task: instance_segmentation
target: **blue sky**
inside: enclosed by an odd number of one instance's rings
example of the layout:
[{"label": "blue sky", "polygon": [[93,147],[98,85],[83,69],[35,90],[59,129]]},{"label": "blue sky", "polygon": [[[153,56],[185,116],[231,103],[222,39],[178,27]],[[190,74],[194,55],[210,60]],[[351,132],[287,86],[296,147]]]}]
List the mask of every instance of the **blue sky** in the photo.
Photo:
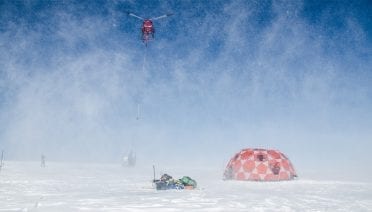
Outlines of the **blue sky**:
[{"label": "blue sky", "polygon": [[[136,1],[1,1],[0,6],[0,148],[4,149],[10,159],[38,160],[42,152],[52,160],[117,161],[129,148],[135,148],[142,162],[156,163],[177,162],[192,158],[194,163],[224,165],[233,154],[242,148],[257,147],[280,149],[290,157],[300,173],[309,170],[328,170],[333,167],[345,174],[350,167],[360,176],[368,176],[372,170],[363,166],[372,160],[368,157],[372,142],[372,110],[372,55],[371,51],[372,31],[371,3],[366,1]],[[126,10],[144,17],[155,17],[172,11],[173,16],[155,22],[156,38],[146,48],[140,40],[141,21],[126,15]],[[141,118],[136,120],[138,104]]]}]

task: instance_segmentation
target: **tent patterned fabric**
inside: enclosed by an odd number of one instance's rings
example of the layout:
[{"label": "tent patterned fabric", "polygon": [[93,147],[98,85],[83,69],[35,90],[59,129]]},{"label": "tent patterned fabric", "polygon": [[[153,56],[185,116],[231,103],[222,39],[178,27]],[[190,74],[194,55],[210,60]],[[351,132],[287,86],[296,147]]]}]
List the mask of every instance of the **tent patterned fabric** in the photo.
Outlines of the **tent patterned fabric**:
[{"label": "tent patterned fabric", "polygon": [[298,176],[297,175],[290,161],[284,154],[277,150],[259,149],[243,149],[232,158],[227,165],[224,174],[224,180],[238,180],[261,181],[270,181],[291,180]]}]

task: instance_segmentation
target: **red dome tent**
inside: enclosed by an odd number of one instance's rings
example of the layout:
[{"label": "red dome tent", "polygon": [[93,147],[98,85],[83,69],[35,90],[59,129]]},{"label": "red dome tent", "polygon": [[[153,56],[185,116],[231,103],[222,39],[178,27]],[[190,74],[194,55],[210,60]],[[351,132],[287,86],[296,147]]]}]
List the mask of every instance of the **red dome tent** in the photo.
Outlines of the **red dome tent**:
[{"label": "red dome tent", "polygon": [[291,180],[297,177],[296,173],[290,161],[284,154],[277,150],[259,149],[243,149],[234,156],[229,162],[226,167],[224,174],[224,180],[239,180],[262,181],[270,181]]}]

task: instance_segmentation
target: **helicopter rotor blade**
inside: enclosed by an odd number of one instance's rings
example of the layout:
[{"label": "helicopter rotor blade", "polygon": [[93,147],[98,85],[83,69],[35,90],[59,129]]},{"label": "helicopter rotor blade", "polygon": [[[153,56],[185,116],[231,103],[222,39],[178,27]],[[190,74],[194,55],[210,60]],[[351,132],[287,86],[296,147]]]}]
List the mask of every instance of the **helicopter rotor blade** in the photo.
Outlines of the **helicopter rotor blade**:
[{"label": "helicopter rotor blade", "polygon": [[156,20],[168,17],[174,14],[170,13],[168,14],[167,14],[153,18],[149,19],[152,20]]},{"label": "helicopter rotor blade", "polygon": [[137,18],[141,20],[143,20],[145,19],[141,17],[136,15],[133,13],[128,12],[127,14],[130,16]]}]

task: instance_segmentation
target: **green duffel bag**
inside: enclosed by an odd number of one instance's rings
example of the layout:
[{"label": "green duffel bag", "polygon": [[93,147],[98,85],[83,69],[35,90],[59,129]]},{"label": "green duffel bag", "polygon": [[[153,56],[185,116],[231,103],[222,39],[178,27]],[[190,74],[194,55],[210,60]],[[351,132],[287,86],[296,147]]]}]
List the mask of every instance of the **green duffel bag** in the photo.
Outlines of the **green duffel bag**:
[{"label": "green duffel bag", "polygon": [[193,179],[187,176],[185,176],[181,178],[180,181],[181,181],[183,185],[188,186],[192,186],[194,188],[198,187],[197,186],[197,182]]}]

